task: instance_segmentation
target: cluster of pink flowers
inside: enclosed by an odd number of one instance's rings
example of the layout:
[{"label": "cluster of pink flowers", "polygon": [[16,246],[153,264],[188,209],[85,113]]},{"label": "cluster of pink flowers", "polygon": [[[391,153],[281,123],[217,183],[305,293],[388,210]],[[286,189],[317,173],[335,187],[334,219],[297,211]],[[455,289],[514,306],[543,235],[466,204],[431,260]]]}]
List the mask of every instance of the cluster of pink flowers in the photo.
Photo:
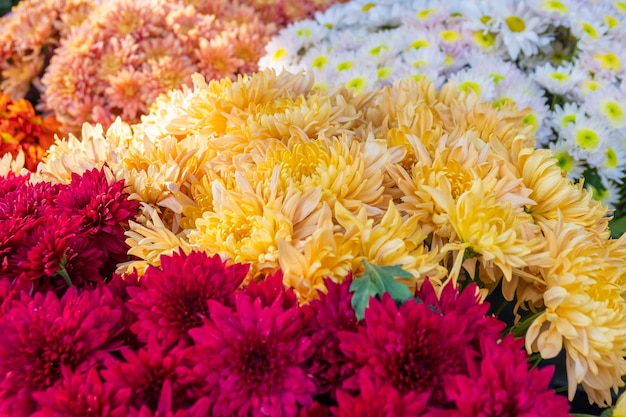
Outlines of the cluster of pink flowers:
[{"label": "cluster of pink flowers", "polygon": [[90,415],[107,416],[321,416],[516,416],[568,416],[568,400],[549,389],[552,368],[530,369],[519,339],[500,336],[505,324],[487,314],[488,304],[478,304],[475,284],[460,292],[448,285],[439,298],[428,280],[414,298],[399,306],[387,295],[371,299],[363,320],[358,321],[351,305],[350,278],[340,285],[327,280],[328,292],[307,305],[300,305],[293,291],[284,289],[281,273],[241,288],[249,266],[225,263],[217,256],[193,252],[162,257],[162,267],[149,267],[140,281],[135,274],[115,275],[111,281],[93,287],[71,288],[62,295],[53,292],[17,294],[4,289],[11,287],[6,277],[0,281],[0,300],[4,299],[0,328],[0,415],[45,417]]},{"label": "cluster of pink flowers", "polygon": [[128,226],[128,221],[138,214],[138,202],[129,200],[122,181],[112,182],[107,177],[107,166],[100,170],[86,171],[83,175],[73,174],[70,184],[54,184],[46,182],[29,184],[29,175],[22,176],[11,173],[0,179],[0,276],[10,284],[8,290],[17,294],[23,290],[29,293],[51,291],[61,293],[69,286],[96,286],[112,276],[118,263],[127,260],[127,246],[124,241],[124,233]]},{"label": "cluster of pink flowers", "polygon": [[24,0],[12,13],[0,19],[0,50],[0,88],[19,99],[36,87],[42,94],[38,109],[56,115],[65,132],[77,133],[84,122],[100,123],[107,127],[118,116],[131,123],[138,121],[158,95],[185,84],[191,85],[191,75],[197,71],[210,79],[231,78],[258,70],[257,62],[264,53],[264,46],[273,34],[292,21],[311,17],[316,10],[323,10],[337,0],[270,1],[248,0],[235,3],[223,0],[196,2],[180,0],[111,0],[107,1]]}]

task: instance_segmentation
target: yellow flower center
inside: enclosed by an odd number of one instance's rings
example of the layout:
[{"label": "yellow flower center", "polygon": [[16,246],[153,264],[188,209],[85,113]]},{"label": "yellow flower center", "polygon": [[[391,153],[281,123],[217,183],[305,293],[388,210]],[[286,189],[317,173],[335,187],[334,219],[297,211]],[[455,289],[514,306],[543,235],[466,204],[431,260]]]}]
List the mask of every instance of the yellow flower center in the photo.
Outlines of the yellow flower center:
[{"label": "yellow flower center", "polygon": [[355,64],[354,61],[346,61],[339,63],[336,67],[338,71],[345,71],[351,69],[354,65]]},{"label": "yellow flower center", "polygon": [[450,30],[445,30],[440,33],[440,35],[444,42],[449,43],[453,43],[459,39],[460,39],[461,35],[458,31]]},{"label": "yellow flower center", "polygon": [[523,118],[522,123],[527,125],[531,125],[533,128],[533,132],[536,132],[539,126],[536,114],[532,112]]},{"label": "yellow flower center", "polygon": [[610,52],[605,54],[596,54],[594,57],[595,60],[599,62],[601,67],[604,69],[615,72],[619,71],[621,68],[621,59],[615,54]]},{"label": "yellow flower center", "polygon": [[604,199],[609,196],[608,190],[604,189],[600,190],[594,187],[590,187],[592,188],[592,195],[594,199],[598,201],[602,201]]},{"label": "yellow flower center", "polygon": [[463,92],[468,93],[470,90],[476,92],[474,93],[480,94],[481,90],[481,88],[479,84],[473,81],[465,81],[461,83],[460,83],[458,87],[459,90]]},{"label": "yellow flower center", "polygon": [[596,149],[600,142],[600,138],[598,134],[594,130],[587,128],[581,128],[576,131],[575,137],[575,141],[582,149],[590,151]]},{"label": "yellow flower center", "polygon": [[426,9],[419,11],[416,15],[417,18],[421,20],[427,20],[430,14],[431,14],[435,12],[435,9]]},{"label": "yellow flower center", "polygon": [[384,51],[388,51],[389,49],[390,48],[386,45],[380,45],[371,49],[369,52],[371,55],[376,56],[380,55],[380,54],[384,49]]},{"label": "yellow flower center", "polygon": [[541,8],[549,12],[557,12],[561,14],[565,14],[569,11],[568,10],[567,6],[561,2],[557,0],[544,0],[541,4]]},{"label": "yellow flower center", "polygon": [[382,67],[377,69],[377,74],[379,79],[386,79],[390,78],[392,73],[392,69],[389,67]]},{"label": "yellow flower center", "polygon": [[554,72],[550,74],[550,78],[551,78],[561,83],[562,83],[570,78],[571,77],[567,74],[558,72]]},{"label": "yellow flower center", "polygon": [[362,92],[367,85],[367,81],[368,81],[366,77],[355,77],[350,80],[346,83],[346,87],[350,89],[353,89],[355,93],[359,94],[358,93]]},{"label": "yellow flower center", "polygon": [[621,104],[615,100],[611,99],[607,99],[602,102],[601,106],[601,110],[607,117],[612,125],[621,125],[624,121],[624,110]]},{"label": "yellow flower center", "polygon": [[606,152],[605,155],[606,159],[604,163],[605,166],[613,169],[617,167],[619,161],[617,155],[615,151],[612,147],[609,147]]},{"label": "yellow flower center", "polygon": [[582,22],[582,27],[583,31],[593,39],[598,39],[599,35],[597,29],[591,24],[586,22]]},{"label": "yellow flower center", "polygon": [[412,63],[412,66],[416,68],[419,68],[423,66],[427,66],[428,62],[426,60],[420,59],[422,60],[417,60]]},{"label": "yellow flower center", "polygon": [[561,126],[564,127],[565,127],[571,123],[573,123],[572,124],[576,122],[576,114],[567,114],[563,116],[561,120]]},{"label": "yellow flower center", "polygon": [[285,48],[282,47],[275,51],[275,52],[272,57],[273,59],[273,60],[277,61],[287,56],[287,52]]},{"label": "yellow flower center", "polygon": [[310,37],[312,33],[313,32],[309,29],[305,28],[302,28],[297,31],[297,36],[300,37]]},{"label": "yellow flower center", "polygon": [[488,49],[495,44],[495,36],[491,33],[478,30],[473,33],[472,38],[476,44],[480,46],[484,49]]},{"label": "yellow flower center", "polygon": [[427,47],[430,46],[430,42],[424,39],[419,39],[412,42],[407,49],[413,49],[418,50],[423,47]]},{"label": "yellow flower center", "polygon": [[497,109],[500,109],[512,101],[509,97],[502,97],[498,99],[493,101],[492,106]]},{"label": "yellow flower center", "polygon": [[505,19],[505,21],[510,31],[515,33],[519,33],[524,31],[526,27],[524,20],[517,16],[510,16]]},{"label": "yellow flower center", "polygon": [[563,170],[567,171],[567,172],[571,171],[574,166],[574,161],[573,157],[566,152],[558,152],[554,154],[554,156],[557,160],[556,165]]},{"label": "yellow flower center", "polygon": [[328,58],[325,56],[319,56],[315,58],[312,63],[312,67],[319,69],[322,69],[327,63],[328,65]]},{"label": "yellow flower center", "polygon": [[610,30],[620,25],[620,23],[618,19],[617,19],[613,16],[606,14],[608,15],[604,15],[605,22],[606,22]]},{"label": "yellow flower center", "polygon": [[496,85],[498,84],[505,79],[505,76],[503,74],[499,73],[491,72],[489,75],[492,79]]},{"label": "yellow flower center", "polygon": [[582,91],[586,94],[593,91],[597,90],[602,84],[598,81],[590,79],[585,79],[582,84]]},{"label": "yellow flower center", "polygon": [[614,4],[617,10],[621,13],[622,13],[626,12],[626,1],[615,1]]},{"label": "yellow flower center", "polygon": [[479,19],[481,23],[486,24],[491,20],[491,16],[485,15]]},{"label": "yellow flower center", "polygon": [[376,6],[376,3],[367,3],[362,7],[362,11],[364,12],[368,12],[368,11]]}]

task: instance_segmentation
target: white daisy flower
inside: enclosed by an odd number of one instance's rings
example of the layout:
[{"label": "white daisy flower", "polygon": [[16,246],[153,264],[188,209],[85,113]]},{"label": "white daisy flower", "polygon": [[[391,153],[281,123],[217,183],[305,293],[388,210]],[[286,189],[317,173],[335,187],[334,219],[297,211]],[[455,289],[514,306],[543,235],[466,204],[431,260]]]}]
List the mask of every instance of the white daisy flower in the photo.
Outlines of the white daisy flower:
[{"label": "white daisy flower", "polygon": [[495,83],[489,75],[479,69],[471,68],[467,68],[452,75],[449,80],[455,82],[458,90],[467,93],[473,92],[479,95],[482,101],[490,101],[495,99]]},{"label": "white daisy flower", "polygon": [[592,165],[596,168],[598,175],[602,178],[604,182],[614,181],[621,184],[623,181],[625,174],[624,170],[626,169],[626,148],[623,144],[623,142],[616,141],[615,146],[609,146],[603,156],[598,162],[594,160]]},{"label": "white daisy flower", "polygon": [[584,102],[584,110],[592,117],[597,117],[603,120],[611,126],[618,129],[626,127],[626,95],[617,86],[611,85],[607,85],[596,90],[590,93]]},{"label": "white daisy flower", "polygon": [[574,6],[570,0],[528,0],[529,8],[533,10],[536,15],[542,19],[544,19],[554,26],[568,26],[570,17]]},{"label": "white daisy flower", "polygon": [[573,124],[578,119],[585,116],[584,110],[581,110],[580,105],[574,102],[565,102],[562,106],[556,105],[546,121],[550,127],[558,131],[566,128],[569,124]]},{"label": "white daisy flower", "polygon": [[552,36],[548,34],[542,35],[546,30],[548,25],[545,21],[535,15],[525,2],[516,2],[509,1],[501,3],[503,4],[494,9],[494,23],[499,31],[496,37],[496,45],[506,51],[508,55],[512,60],[516,60],[520,55],[531,56],[537,52],[539,47],[546,46],[552,40]]},{"label": "white daisy flower", "polygon": [[608,147],[612,145],[612,140],[611,133],[607,126],[600,120],[590,118],[586,115],[582,115],[559,132],[559,136],[568,144],[572,153],[576,158],[593,163],[592,161],[601,161]]},{"label": "white daisy flower", "polygon": [[548,148],[552,151],[554,156],[557,160],[557,166],[567,172],[567,177],[571,180],[575,182],[582,178],[586,167],[584,163],[578,159],[575,158],[570,152],[569,145],[559,139],[557,141],[549,144]]},{"label": "white daisy flower", "polygon": [[576,98],[577,86],[587,75],[579,68],[570,63],[565,64],[555,68],[550,64],[546,64],[536,68],[531,77],[551,93],[572,99]]},{"label": "white daisy flower", "polygon": [[585,185],[587,189],[591,191],[594,199],[609,207],[611,209],[615,209],[620,200],[620,187],[616,184],[610,181],[603,184],[604,190],[597,189],[589,184]]}]

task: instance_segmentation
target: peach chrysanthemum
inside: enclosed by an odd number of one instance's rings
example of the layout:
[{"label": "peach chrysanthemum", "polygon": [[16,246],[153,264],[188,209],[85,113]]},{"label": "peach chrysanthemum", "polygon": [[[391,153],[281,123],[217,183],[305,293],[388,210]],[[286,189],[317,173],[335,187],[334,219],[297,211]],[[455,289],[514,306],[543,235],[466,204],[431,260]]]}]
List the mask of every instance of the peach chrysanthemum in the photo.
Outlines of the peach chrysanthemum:
[{"label": "peach chrysanthemum", "polygon": [[547,242],[545,266],[539,268],[540,276],[546,284],[543,299],[545,309],[531,324],[526,335],[526,347],[529,352],[538,351],[543,358],[553,358],[565,347],[569,394],[571,400],[578,384],[582,384],[590,399],[597,404],[607,406],[611,404],[611,389],[617,392],[624,384],[621,378],[626,372],[626,323],[623,318],[626,313],[626,303],[621,293],[620,271],[626,266],[626,259],[612,257],[610,247],[615,244],[624,245],[625,235],[617,241],[611,242],[575,223],[567,221],[563,215],[557,219],[540,222]]},{"label": "peach chrysanthemum", "polygon": [[[13,12],[0,20],[0,88],[18,99],[29,93],[42,96],[38,106],[41,110],[54,113],[61,122],[66,133],[78,133],[83,122],[101,123],[107,128],[118,115],[132,123],[137,122],[158,95],[185,84],[191,85],[191,73],[199,71],[209,78],[235,77],[239,74],[256,71],[258,59],[264,54],[264,46],[273,34],[295,19],[307,17],[314,11],[328,7],[334,0],[315,5],[308,0],[300,2],[304,12],[298,7],[283,7],[283,1],[258,2],[251,0],[234,3],[221,1],[192,3],[181,0],[122,0],[100,1],[70,0],[23,0]],[[161,55],[154,43],[161,44]]]}]

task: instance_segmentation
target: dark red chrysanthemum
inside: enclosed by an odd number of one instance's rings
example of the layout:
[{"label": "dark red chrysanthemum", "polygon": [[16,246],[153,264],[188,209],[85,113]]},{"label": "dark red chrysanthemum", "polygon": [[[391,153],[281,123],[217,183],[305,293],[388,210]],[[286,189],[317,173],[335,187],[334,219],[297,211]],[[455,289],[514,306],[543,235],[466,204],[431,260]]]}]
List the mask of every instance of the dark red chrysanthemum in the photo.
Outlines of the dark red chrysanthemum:
[{"label": "dark red chrysanthemum", "polygon": [[444,315],[455,315],[458,327],[471,338],[470,344],[478,351],[480,343],[479,340],[486,337],[495,340],[499,339],[501,333],[507,324],[495,317],[487,315],[489,308],[489,303],[479,303],[478,286],[474,283],[459,292],[459,288],[450,283],[444,286],[439,297],[436,292],[431,282],[427,279],[416,293],[417,297],[422,300],[425,304],[434,307],[434,309]]},{"label": "dark red chrysanthemum", "polygon": [[130,389],[132,393],[129,405],[138,409],[144,406],[153,411],[157,410],[165,382],[169,382],[171,390],[172,410],[185,409],[193,404],[204,395],[206,385],[203,377],[195,373],[191,368],[192,364],[189,359],[190,351],[184,348],[176,348],[170,351],[164,349],[154,339],[150,339],[146,347],[134,352],[127,348],[122,349],[123,360],[111,359],[105,363],[105,367],[101,372],[104,379],[116,389]]},{"label": "dark red chrysanthemum", "polygon": [[75,231],[77,235],[86,238],[93,246],[101,251],[105,259],[111,259],[113,263],[122,261],[126,259],[127,246],[124,237],[125,227],[128,223],[137,213],[139,202],[132,200],[128,200],[128,194],[124,192],[124,181],[118,181],[110,184],[106,174],[108,167],[104,166],[101,170],[95,169],[84,172],[82,175],[72,174],[71,183],[60,192],[55,200],[55,207],[54,211],[56,215],[64,215],[77,225]]},{"label": "dark red chrysanthemum", "polygon": [[441,404],[445,401],[444,384],[445,376],[466,373],[466,352],[471,335],[466,334],[464,326],[459,327],[455,315],[441,315],[422,303],[411,300],[399,307],[388,294],[384,294],[381,301],[375,298],[370,299],[369,307],[365,311],[364,323],[359,327],[358,332],[339,332],[340,346],[342,350],[354,363],[358,377],[347,380],[343,387],[350,389],[358,389],[358,382],[363,376],[373,380],[377,386],[390,386],[399,391],[402,396],[412,392],[417,394],[430,393],[433,403]]},{"label": "dark red chrysanthemum", "polygon": [[0,320],[0,409],[0,415],[27,416],[33,411],[33,393],[44,390],[56,384],[62,377],[61,370],[63,366],[73,371],[84,372],[109,356],[109,352],[119,347],[111,341],[115,336],[114,329],[120,316],[120,311],[118,302],[105,287],[79,293],[71,287],[60,300],[52,291],[46,294],[36,293],[33,298],[22,292],[20,299],[12,302],[10,310]]},{"label": "dark red chrysanthemum", "polygon": [[236,297],[236,307],[235,311],[214,301],[209,301],[210,319],[202,327],[191,329],[189,333],[197,345],[198,354],[203,359],[197,368],[199,372],[204,374],[211,390],[211,398],[215,399],[212,411],[213,416],[295,416],[300,406],[309,407],[317,390],[306,364],[313,354],[313,345],[306,335],[299,309],[293,308],[285,310],[280,296],[274,304],[264,308],[259,297],[252,301],[246,294],[238,293]]},{"label": "dark red chrysanthemum", "polygon": [[278,271],[265,277],[263,280],[258,282],[252,281],[242,290],[253,300],[258,298],[260,301],[262,306],[267,307],[275,304],[277,299],[282,300],[282,305],[285,310],[291,308],[297,307],[298,303],[297,296],[293,290],[293,289],[286,287],[283,282],[283,274],[281,270]]},{"label": "dark red chrysanthemum", "polygon": [[32,222],[46,215],[49,210],[53,207],[55,199],[60,190],[67,186],[45,182],[34,184],[21,183],[18,181],[13,181],[8,187],[11,191],[4,194],[0,194],[0,221],[11,219],[20,219],[25,227],[30,227]]},{"label": "dark red chrysanthemum", "polygon": [[37,289],[41,291],[54,290],[62,292],[70,285],[81,287],[88,283],[97,284],[104,282],[99,269],[102,265],[102,256],[99,250],[92,247],[83,239],[79,238],[73,233],[74,225],[66,217],[55,218],[49,216],[33,230],[27,240],[16,252],[14,258],[18,282],[16,287],[30,290]]},{"label": "dark red chrysanthemum", "polygon": [[204,320],[209,314],[207,300],[215,300],[227,306],[233,306],[233,292],[240,286],[249,270],[249,265],[237,264],[227,266],[218,255],[210,256],[202,252],[191,252],[190,254],[178,253],[161,257],[161,267],[149,267],[141,279],[138,287],[129,287],[128,291],[131,297],[127,307],[138,315],[138,321],[131,327],[141,341],[147,341],[150,337],[154,337],[165,345],[180,343],[184,345],[190,344],[191,340],[187,334],[188,329],[201,326]]},{"label": "dark red chrysanthemum", "polygon": [[334,394],[335,389],[341,386],[342,382],[354,373],[353,363],[348,360],[339,346],[338,332],[343,331],[357,332],[357,319],[351,304],[352,294],[349,290],[352,280],[349,276],[342,284],[338,284],[329,279],[324,280],[328,293],[320,293],[319,299],[313,301],[302,308],[310,317],[309,322],[311,337],[316,349],[311,368],[311,372],[315,375],[321,394],[328,393]]},{"label": "dark red chrysanthemum", "polygon": [[411,417],[418,416],[427,417],[428,392],[418,394],[415,392],[409,392],[402,394],[397,390],[391,386],[385,384],[377,386],[375,382],[362,373],[359,379],[359,394],[355,396],[341,390],[337,390],[337,396],[338,406],[334,409],[336,417]]},{"label": "dark red chrysanthemum", "polygon": [[103,383],[96,368],[92,368],[86,373],[73,373],[66,368],[62,369],[63,379],[61,383],[43,392],[34,393],[33,396],[38,404],[39,410],[31,416],[34,417],[127,417],[128,410],[127,405],[131,395],[130,389],[113,389],[111,384]]},{"label": "dark red chrysanthemum", "polygon": [[553,367],[529,370],[526,353],[522,350],[523,340],[507,336],[500,343],[490,338],[482,338],[481,343],[481,360],[469,363],[469,375],[453,375],[446,382],[446,392],[449,400],[455,402],[456,408],[446,414],[451,417],[498,417],[502,416],[515,417],[529,416],[544,417],[569,417],[569,404],[566,397],[557,395],[549,387],[553,372]]}]

